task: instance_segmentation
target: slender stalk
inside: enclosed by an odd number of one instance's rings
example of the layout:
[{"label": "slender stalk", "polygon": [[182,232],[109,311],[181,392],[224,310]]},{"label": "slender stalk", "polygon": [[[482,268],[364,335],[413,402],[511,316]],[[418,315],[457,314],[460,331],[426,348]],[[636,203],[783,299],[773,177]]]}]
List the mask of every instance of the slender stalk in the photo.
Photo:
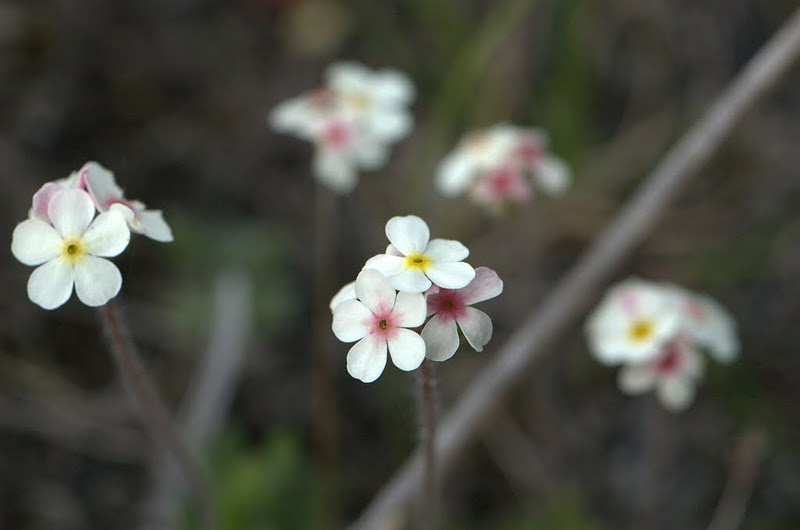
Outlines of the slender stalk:
[{"label": "slender stalk", "polygon": [[217,529],[217,520],[212,497],[207,483],[198,465],[181,439],[174,426],[167,410],[159,398],[154,387],[143,369],[139,356],[121,318],[115,303],[111,301],[99,309],[115,363],[129,393],[136,405],[141,418],[153,438],[171,454],[191,485],[204,526],[208,530]]},{"label": "slender stalk", "polygon": [[423,487],[420,491],[420,528],[430,530],[436,528],[436,522],[438,518],[438,494],[436,456],[435,446],[436,442],[437,400],[437,388],[436,372],[432,362],[425,359],[420,368],[418,377],[421,442],[425,458]]},{"label": "slender stalk", "polygon": [[[461,398],[441,422],[437,453],[440,475],[452,466],[513,388],[523,381],[532,366],[546,355],[553,340],[586,309],[589,302],[611,273],[650,232],[684,184],[714,155],[746,113],[762,100],[790,69],[800,54],[800,9],[798,9],[775,35],[758,53],[706,113],[671,150],[574,268],[555,287],[548,298],[523,321],[496,356],[496,360],[464,391]],[[423,456],[416,452],[377,494],[352,527],[361,529],[378,528],[385,523],[400,517],[420,486],[422,475]]]}]

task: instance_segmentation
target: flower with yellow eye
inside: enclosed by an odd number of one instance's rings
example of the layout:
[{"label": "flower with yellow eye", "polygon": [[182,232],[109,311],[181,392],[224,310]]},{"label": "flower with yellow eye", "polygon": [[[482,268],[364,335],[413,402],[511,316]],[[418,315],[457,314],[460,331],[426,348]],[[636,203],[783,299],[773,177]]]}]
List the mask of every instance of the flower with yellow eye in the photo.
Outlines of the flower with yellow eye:
[{"label": "flower with yellow eye", "polygon": [[411,215],[394,217],[387,222],[385,232],[391,244],[386,253],[375,256],[366,262],[364,269],[376,269],[383,273],[395,289],[406,292],[424,292],[434,284],[439,287],[449,289],[460,289],[470,283],[475,276],[475,271],[472,266],[462,261],[470,255],[468,249],[457,240],[431,239],[428,225],[419,217]]},{"label": "flower with yellow eye", "polygon": [[81,189],[63,189],[54,193],[47,203],[47,221],[37,217],[19,223],[13,232],[11,249],[14,256],[24,264],[37,267],[30,276],[27,287],[29,298],[44,309],[54,309],[68,300],[74,288],[79,299],[88,306],[101,306],[118,294],[122,283],[120,272],[115,265],[105,258],[119,255],[128,245],[130,232],[125,220],[119,212],[113,211],[102,213],[95,218],[95,208],[90,196]]}]

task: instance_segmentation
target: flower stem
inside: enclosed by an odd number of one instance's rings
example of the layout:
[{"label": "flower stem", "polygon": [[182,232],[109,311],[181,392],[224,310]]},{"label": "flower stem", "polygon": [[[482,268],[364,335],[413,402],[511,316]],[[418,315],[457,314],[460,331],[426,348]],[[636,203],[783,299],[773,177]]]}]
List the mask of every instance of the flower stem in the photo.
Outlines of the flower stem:
[{"label": "flower stem", "polygon": [[141,419],[150,432],[151,436],[171,454],[189,482],[195,495],[204,526],[208,530],[212,530],[217,527],[217,520],[212,498],[208,485],[198,465],[177,432],[167,410],[160,400],[153,386],[143,368],[135,347],[127,332],[116,305],[112,301],[99,309],[115,363],[129,393],[136,405]]},{"label": "flower stem", "polygon": [[424,462],[424,481],[420,501],[420,528],[430,530],[435,528],[438,516],[438,497],[436,455],[437,396],[436,389],[437,384],[435,368],[431,360],[425,359],[420,367],[419,376],[419,400],[421,431],[421,442],[423,446]]}]

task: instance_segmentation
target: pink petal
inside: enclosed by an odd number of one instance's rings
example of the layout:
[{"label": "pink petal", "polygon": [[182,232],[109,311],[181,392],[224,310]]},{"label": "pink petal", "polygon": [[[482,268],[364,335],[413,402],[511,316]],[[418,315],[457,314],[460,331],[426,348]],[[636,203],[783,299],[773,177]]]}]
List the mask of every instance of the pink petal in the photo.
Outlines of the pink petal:
[{"label": "pink petal", "polygon": [[96,162],[88,162],[81,168],[80,172],[83,182],[97,207],[98,211],[102,212],[107,211],[110,206],[114,203],[124,199],[124,195],[123,191],[116,183],[113,173],[108,170]]},{"label": "pink petal", "polygon": [[33,195],[32,204],[32,212],[34,217],[48,223],[50,222],[48,211],[49,204],[53,196],[65,188],[53,182],[47,182]]},{"label": "pink petal", "polygon": [[468,285],[459,291],[465,305],[472,305],[495,297],[502,293],[503,287],[503,283],[495,271],[487,267],[479,267],[475,269],[475,277]]},{"label": "pink petal", "polygon": [[478,352],[482,351],[483,347],[490,341],[493,330],[492,321],[485,313],[477,309],[471,307],[467,307],[463,316],[459,316],[456,320],[469,344]]}]

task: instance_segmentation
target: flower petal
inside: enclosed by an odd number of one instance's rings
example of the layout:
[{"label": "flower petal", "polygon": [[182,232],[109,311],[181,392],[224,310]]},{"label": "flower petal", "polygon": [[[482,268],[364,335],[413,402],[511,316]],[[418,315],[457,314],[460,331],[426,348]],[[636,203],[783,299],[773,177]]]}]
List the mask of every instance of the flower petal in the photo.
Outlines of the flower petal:
[{"label": "flower petal", "polygon": [[409,113],[400,109],[382,108],[370,114],[367,126],[368,130],[371,136],[381,143],[393,143],[403,138],[408,135],[413,127],[413,119]]},{"label": "flower petal", "polygon": [[332,298],[329,304],[329,309],[333,312],[338,305],[345,301],[350,300],[355,300],[357,297],[355,289],[355,281],[354,281],[347,284],[340,289]]},{"label": "flower petal", "polygon": [[170,227],[164,219],[162,211],[158,210],[144,210],[139,213],[140,217],[140,230],[136,230],[147,237],[159,242],[170,242],[174,241],[173,233]]},{"label": "flower petal", "polygon": [[381,254],[371,257],[364,265],[363,269],[374,269],[382,272],[385,276],[390,277],[401,273],[405,270],[403,257],[385,254]]},{"label": "flower petal", "polygon": [[544,156],[536,166],[534,173],[534,179],[539,189],[545,193],[552,196],[560,196],[564,194],[568,188],[571,180],[569,167],[560,159],[552,156]]},{"label": "flower petal", "polygon": [[662,404],[668,409],[675,412],[686,409],[693,401],[695,394],[695,388],[691,379],[682,377],[666,378],[661,381],[656,390],[657,395]]},{"label": "flower petal", "polygon": [[424,252],[424,254],[431,258],[435,262],[456,262],[461,261],[468,257],[469,251],[460,241],[441,239],[434,239],[429,242]]},{"label": "flower petal", "polygon": [[388,239],[397,249],[405,255],[424,252],[430,239],[430,233],[429,228],[425,221],[418,217],[413,215],[407,216],[397,216],[390,219],[386,224],[385,231]]},{"label": "flower petal", "polygon": [[11,249],[13,256],[24,264],[32,266],[39,265],[56,257],[60,251],[63,240],[53,227],[44,221],[35,218],[24,221],[18,224],[13,231]]},{"label": "flower petal", "polygon": [[347,357],[347,371],[353,377],[365,383],[369,383],[375,381],[381,374],[385,368],[387,357],[387,344],[385,340],[378,339],[371,335],[368,335],[355,344],[349,351]]},{"label": "flower petal", "polygon": [[396,275],[388,277],[390,283],[397,291],[412,293],[421,293],[425,291],[431,286],[431,282],[425,274],[419,270],[412,269],[406,270]]},{"label": "flower petal", "polygon": [[364,304],[357,300],[347,300],[340,303],[333,312],[332,330],[334,334],[340,341],[348,343],[357,341],[369,334],[370,328],[370,319],[374,315]]},{"label": "flower petal", "polygon": [[413,331],[400,327],[388,342],[388,347],[393,363],[400,369],[406,371],[410,371],[419,367],[425,357],[426,346],[424,341],[420,335]]},{"label": "flower petal", "polygon": [[373,269],[365,269],[360,272],[355,282],[355,290],[358,298],[372,313],[389,312],[395,303],[396,292],[391,286],[384,275],[380,271]]},{"label": "flower petal", "polygon": [[426,357],[434,361],[444,361],[452,357],[458,349],[460,343],[456,323],[454,319],[450,318],[444,318],[439,315],[435,315],[428,322],[423,329],[421,335],[425,342],[426,346]]},{"label": "flower petal", "polygon": [[656,371],[648,364],[639,364],[635,365],[628,365],[624,366],[618,371],[617,384],[620,391],[626,394],[633,395],[640,394],[651,390],[656,383]]},{"label": "flower petal", "polygon": [[447,197],[453,197],[463,193],[470,187],[478,173],[478,165],[475,158],[466,155],[460,151],[456,151],[445,157],[439,165],[436,172],[435,183],[438,192]]},{"label": "flower petal", "polygon": [[31,301],[43,308],[49,310],[57,308],[66,302],[71,295],[74,281],[74,272],[72,266],[66,261],[59,259],[54,259],[35,269],[29,278],[27,286],[28,295]]},{"label": "flower petal", "polygon": [[88,162],[80,169],[80,175],[99,212],[105,212],[116,201],[123,199],[124,195],[123,190],[117,185],[113,173],[96,162]]},{"label": "flower petal", "polygon": [[472,305],[495,297],[502,293],[503,287],[503,283],[495,271],[487,267],[479,267],[475,269],[475,277],[467,286],[460,290],[462,300],[465,305]]},{"label": "flower petal", "polygon": [[397,104],[405,104],[409,103],[414,99],[415,93],[414,87],[407,75],[396,70],[391,70],[385,69],[376,73],[373,80],[372,86],[374,94],[384,103]]},{"label": "flower petal", "polygon": [[117,267],[108,260],[92,256],[85,256],[79,263],[74,266],[75,288],[78,297],[85,305],[93,307],[102,306],[119,293],[122,283],[122,277]]},{"label": "flower petal", "polygon": [[417,327],[423,324],[426,317],[427,307],[425,296],[421,293],[416,293],[400,292],[397,295],[392,314],[395,320],[397,326],[408,328]]},{"label": "flower petal", "polygon": [[320,182],[336,193],[342,195],[348,194],[355,188],[358,179],[353,162],[346,153],[338,150],[328,149],[317,149],[312,163],[315,176]]},{"label": "flower petal", "polygon": [[82,239],[86,245],[86,249],[89,254],[96,256],[107,257],[111,257],[119,255],[128,245],[130,238],[130,232],[127,222],[119,211],[113,210],[98,215],[85,232]]},{"label": "flower petal", "polygon": [[491,318],[480,310],[470,307],[466,307],[463,315],[459,316],[456,320],[469,344],[478,352],[482,351],[483,347],[488,343],[492,336],[493,328]]},{"label": "flower petal", "polygon": [[32,209],[31,211],[34,217],[48,223],[50,222],[48,211],[49,204],[53,196],[60,191],[64,189],[64,187],[54,182],[47,182],[33,195],[32,202]]},{"label": "flower petal", "polygon": [[447,289],[459,289],[464,287],[470,283],[475,277],[475,271],[472,266],[464,262],[432,262],[426,270],[426,274],[431,281],[440,287]]},{"label": "flower petal", "polygon": [[92,221],[95,213],[95,206],[89,194],[79,189],[64,189],[54,195],[51,200],[48,207],[48,215],[57,232],[64,238],[80,237]]}]

